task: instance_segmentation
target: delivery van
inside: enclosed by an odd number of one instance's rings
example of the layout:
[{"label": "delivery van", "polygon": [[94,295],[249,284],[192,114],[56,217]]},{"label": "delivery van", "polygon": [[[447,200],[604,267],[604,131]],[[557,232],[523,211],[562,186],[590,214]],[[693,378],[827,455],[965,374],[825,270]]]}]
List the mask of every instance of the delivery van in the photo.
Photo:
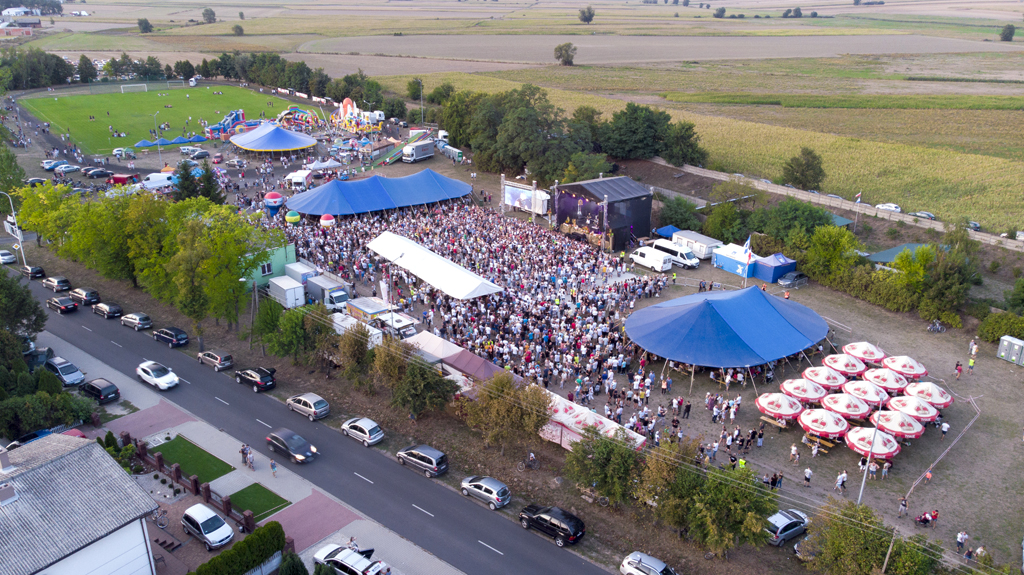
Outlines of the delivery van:
[{"label": "delivery van", "polygon": [[686,269],[698,269],[700,261],[693,253],[690,249],[683,245],[674,243],[666,239],[659,239],[654,241],[653,246],[656,250],[660,251],[668,255],[674,264]]},{"label": "delivery van", "polygon": [[658,272],[665,272],[671,270],[673,262],[669,255],[652,247],[642,247],[633,251],[630,256],[630,260],[634,263],[641,266],[649,268],[653,271]]},{"label": "delivery van", "polygon": [[173,173],[158,172],[147,175],[142,181],[142,186],[148,190],[153,190],[172,185]]}]

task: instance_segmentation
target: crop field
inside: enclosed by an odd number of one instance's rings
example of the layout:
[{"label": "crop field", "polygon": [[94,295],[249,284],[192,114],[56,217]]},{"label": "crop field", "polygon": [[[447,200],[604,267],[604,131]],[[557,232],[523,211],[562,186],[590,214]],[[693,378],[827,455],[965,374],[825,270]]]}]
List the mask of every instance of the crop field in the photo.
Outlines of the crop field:
[{"label": "crop field", "polygon": [[[171,129],[163,133],[168,140],[180,135],[186,121],[192,118],[187,131],[202,132],[197,120],[204,119],[212,123],[220,121],[230,110],[244,109],[248,118],[254,118],[264,111],[272,118],[285,109],[290,103],[274,96],[236,87],[198,87],[122,94],[118,93],[72,96],[57,99],[46,96],[20,100],[40,120],[50,122],[53,133],[69,133],[87,154],[108,154],[116,147],[131,147],[142,139],[152,140],[149,130],[154,129],[154,113],[158,113],[155,119],[157,123],[169,122]],[[109,125],[118,131],[128,133],[126,138],[110,138]],[[266,107],[269,100],[275,104],[273,108]],[[213,91],[222,91],[223,95],[215,95]],[[90,115],[96,117],[94,121],[89,120]]]},{"label": "crop field", "polygon": [[672,92],[662,95],[671,102],[770,106],[780,106],[786,108],[880,109],[932,109],[955,110],[1024,110],[1024,97],[1006,96],[928,95],[846,95],[743,94],[731,93],[689,93]]}]

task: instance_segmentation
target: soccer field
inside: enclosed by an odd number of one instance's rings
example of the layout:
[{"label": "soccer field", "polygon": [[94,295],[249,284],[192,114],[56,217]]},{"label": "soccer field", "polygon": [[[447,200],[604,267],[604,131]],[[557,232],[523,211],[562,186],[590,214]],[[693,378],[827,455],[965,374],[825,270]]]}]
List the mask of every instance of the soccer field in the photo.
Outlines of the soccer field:
[{"label": "soccer field", "polygon": [[[293,104],[276,96],[238,87],[202,86],[197,88],[153,90],[147,92],[117,93],[52,97],[52,93],[43,97],[21,99],[20,103],[42,122],[50,122],[52,134],[70,134],[86,154],[104,155],[119,147],[132,147],[141,140],[154,140],[149,131],[154,129],[154,115],[157,124],[170,123],[170,130],[164,131],[164,137],[169,140],[181,135],[186,121],[191,118],[186,131],[201,133],[200,119],[216,124],[230,111],[244,109],[247,119],[254,119],[265,110],[267,118],[273,118]],[[298,106],[322,117],[319,109],[311,104]],[[127,133],[126,138],[112,138],[109,129],[111,125],[115,131]]]}]

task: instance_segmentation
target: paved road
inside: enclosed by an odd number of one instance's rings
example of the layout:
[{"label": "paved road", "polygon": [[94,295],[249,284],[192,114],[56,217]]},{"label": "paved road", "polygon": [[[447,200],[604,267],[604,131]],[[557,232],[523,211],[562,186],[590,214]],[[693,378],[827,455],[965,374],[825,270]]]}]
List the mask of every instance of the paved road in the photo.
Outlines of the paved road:
[{"label": "paved road", "polygon": [[[138,332],[121,326],[118,320],[104,320],[87,308],[62,316],[48,310],[47,331],[72,343],[133,379],[135,367],[144,360],[158,361],[172,368],[184,382],[161,396],[267,454],[265,434],[271,427],[289,427],[316,445],[322,456],[307,466],[284,463],[306,479],[462,571],[471,574],[544,573],[603,574],[607,571],[537,535],[442,485],[397,464],[374,449],[367,449],[332,429],[288,411],[280,402],[234,382],[230,371],[218,373],[194,360],[195,345],[188,346],[189,355],[154,341],[148,332]],[[54,295],[35,281],[31,282],[32,293],[42,302]]]}]

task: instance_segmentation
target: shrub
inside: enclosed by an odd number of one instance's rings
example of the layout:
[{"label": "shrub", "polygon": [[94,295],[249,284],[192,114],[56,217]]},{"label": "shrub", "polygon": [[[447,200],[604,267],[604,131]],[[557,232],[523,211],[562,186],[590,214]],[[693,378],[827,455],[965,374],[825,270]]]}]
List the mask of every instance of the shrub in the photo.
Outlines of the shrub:
[{"label": "shrub", "polygon": [[1012,313],[996,313],[988,315],[982,322],[978,329],[978,337],[983,340],[989,342],[997,342],[1002,336],[1007,335],[1018,338],[1024,338],[1024,319]]},{"label": "shrub", "polygon": [[1020,278],[1022,275],[1022,271],[1021,267],[1017,266],[1015,266],[1012,270],[1013,277],[1016,278]]},{"label": "shrub", "polygon": [[890,239],[894,239],[898,238],[901,234],[900,230],[896,227],[891,227],[886,230],[885,235]]},{"label": "shrub", "polygon": [[1000,260],[994,260],[990,263],[989,267],[989,271],[992,273],[996,273],[1000,268],[1002,264]]},{"label": "shrub", "polygon": [[285,542],[285,536],[284,531],[280,523],[273,521],[257,529],[243,540],[236,543],[230,548],[196,569],[196,575],[231,575],[239,573],[245,573],[259,565],[275,553],[283,549]]}]

